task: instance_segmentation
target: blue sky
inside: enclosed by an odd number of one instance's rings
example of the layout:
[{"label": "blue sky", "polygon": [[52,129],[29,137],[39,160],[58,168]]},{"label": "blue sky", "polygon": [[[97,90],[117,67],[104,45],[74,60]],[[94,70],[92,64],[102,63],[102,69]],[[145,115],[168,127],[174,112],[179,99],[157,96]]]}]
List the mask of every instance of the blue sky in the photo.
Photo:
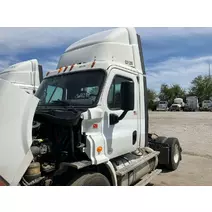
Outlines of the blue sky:
[{"label": "blue sky", "polygon": [[[185,88],[189,88],[191,80],[199,74],[208,74],[208,63],[212,61],[212,28],[136,28],[136,29],[142,40],[145,63],[147,74],[148,87],[157,90],[159,90],[161,83],[173,84],[177,83]],[[94,28],[89,28],[84,28],[0,28],[0,71],[12,64],[22,61],[36,58],[43,65],[44,71],[55,69],[57,64],[58,58],[69,45],[78,40],[93,33],[109,29],[104,27]]]}]

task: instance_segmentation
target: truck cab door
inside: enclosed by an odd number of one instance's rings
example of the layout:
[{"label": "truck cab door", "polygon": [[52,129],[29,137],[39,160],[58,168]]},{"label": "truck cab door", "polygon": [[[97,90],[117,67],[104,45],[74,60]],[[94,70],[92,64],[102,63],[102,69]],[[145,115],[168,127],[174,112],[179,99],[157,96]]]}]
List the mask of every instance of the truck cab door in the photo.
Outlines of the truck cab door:
[{"label": "truck cab door", "polygon": [[[139,132],[138,107],[138,100],[139,96],[138,91],[138,83],[136,75],[119,69],[117,68],[113,68],[108,77],[104,91],[102,100],[105,113],[103,121],[103,133],[107,143],[107,158],[113,158],[126,153],[134,151],[138,146],[139,141],[139,137],[140,131]],[[121,103],[121,98],[120,94],[121,88],[121,83],[125,81],[132,81],[134,85],[134,110],[128,111],[124,118],[115,124],[110,124],[111,115],[117,115],[119,118],[124,111],[120,109]]]}]

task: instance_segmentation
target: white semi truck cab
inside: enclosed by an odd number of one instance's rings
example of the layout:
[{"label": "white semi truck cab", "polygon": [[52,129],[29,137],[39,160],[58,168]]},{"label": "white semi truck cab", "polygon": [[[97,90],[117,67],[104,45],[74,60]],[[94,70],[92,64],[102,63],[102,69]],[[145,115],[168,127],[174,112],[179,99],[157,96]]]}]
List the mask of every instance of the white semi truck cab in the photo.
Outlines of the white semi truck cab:
[{"label": "white semi truck cab", "polygon": [[158,111],[167,111],[168,109],[168,102],[166,101],[159,101],[159,102],[156,109]]},{"label": "white semi truck cab", "polygon": [[31,60],[25,61],[12,65],[0,72],[0,79],[2,79],[6,80],[10,82],[21,89],[22,89],[31,94],[34,94],[37,90],[40,84],[43,79],[43,71],[42,67],[35,58]]},{"label": "white semi truck cab", "polygon": [[204,100],[203,99],[202,104],[201,110],[206,111],[207,111],[211,110],[212,102],[211,100]]},{"label": "white semi truck cab", "polygon": [[175,97],[174,102],[170,107],[170,111],[179,111],[184,110],[185,104],[182,98],[176,98]]},{"label": "white semi truck cab", "polygon": [[[0,80],[0,102],[6,117],[0,120],[0,185],[23,185],[27,186],[38,185],[61,185],[84,186],[115,186],[146,185],[157,175],[161,172],[160,165],[164,166],[171,171],[177,169],[181,159],[181,147],[177,138],[161,137],[148,133],[148,118],[146,76],[140,38],[134,28],[117,28],[90,36],[75,43],[68,47],[60,59],[56,70],[48,72],[34,96],[26,93],[3,80]],[[13,90],[14,98],[4,98]],[[10,105],[17,101],[15,109]],[[2,86],[6,88],[3,92]]]}]

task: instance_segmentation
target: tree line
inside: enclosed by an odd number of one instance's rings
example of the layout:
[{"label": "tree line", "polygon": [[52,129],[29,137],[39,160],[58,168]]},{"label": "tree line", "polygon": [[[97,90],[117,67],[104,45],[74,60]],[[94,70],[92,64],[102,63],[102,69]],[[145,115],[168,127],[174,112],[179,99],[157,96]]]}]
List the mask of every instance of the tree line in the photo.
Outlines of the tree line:
[{"label": "tree line", "polygon": [[199,75],[192,80],[190,88],[187,91],[178,84],[169,85],[165,84],[162,84],[160,88],[160,92],[158,94],[155,90],[151,89],[148,89],[148,108],[152,108],[155,103],[154,102],[155,99],[158,98],[162,101],[168,101],[168,107],[173,103],[174,99],[178,97],[184,99],[184,101],[186,100],[186,96],[197,96],[200,103],[200,105],[203,100],[208,100],[212,95],[212,80],[210,76],[207,76]]}]

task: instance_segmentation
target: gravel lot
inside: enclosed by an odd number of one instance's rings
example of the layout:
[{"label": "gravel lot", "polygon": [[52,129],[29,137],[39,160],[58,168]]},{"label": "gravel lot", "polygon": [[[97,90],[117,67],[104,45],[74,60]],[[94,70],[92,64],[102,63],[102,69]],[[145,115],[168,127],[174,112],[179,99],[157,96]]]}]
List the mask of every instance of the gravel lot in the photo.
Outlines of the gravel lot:
[{"label": "gravel lot", "polygon": [[212,112],[151,112],[150,110],[149,115],[150,127],[149,131],[157,134],[161,136],[177,137],[179,140],[183,150],[183,158],[178,169],[176,171],[167,173],[162,173],[151,182],[155,185],[178,186],[212,186]]}]

